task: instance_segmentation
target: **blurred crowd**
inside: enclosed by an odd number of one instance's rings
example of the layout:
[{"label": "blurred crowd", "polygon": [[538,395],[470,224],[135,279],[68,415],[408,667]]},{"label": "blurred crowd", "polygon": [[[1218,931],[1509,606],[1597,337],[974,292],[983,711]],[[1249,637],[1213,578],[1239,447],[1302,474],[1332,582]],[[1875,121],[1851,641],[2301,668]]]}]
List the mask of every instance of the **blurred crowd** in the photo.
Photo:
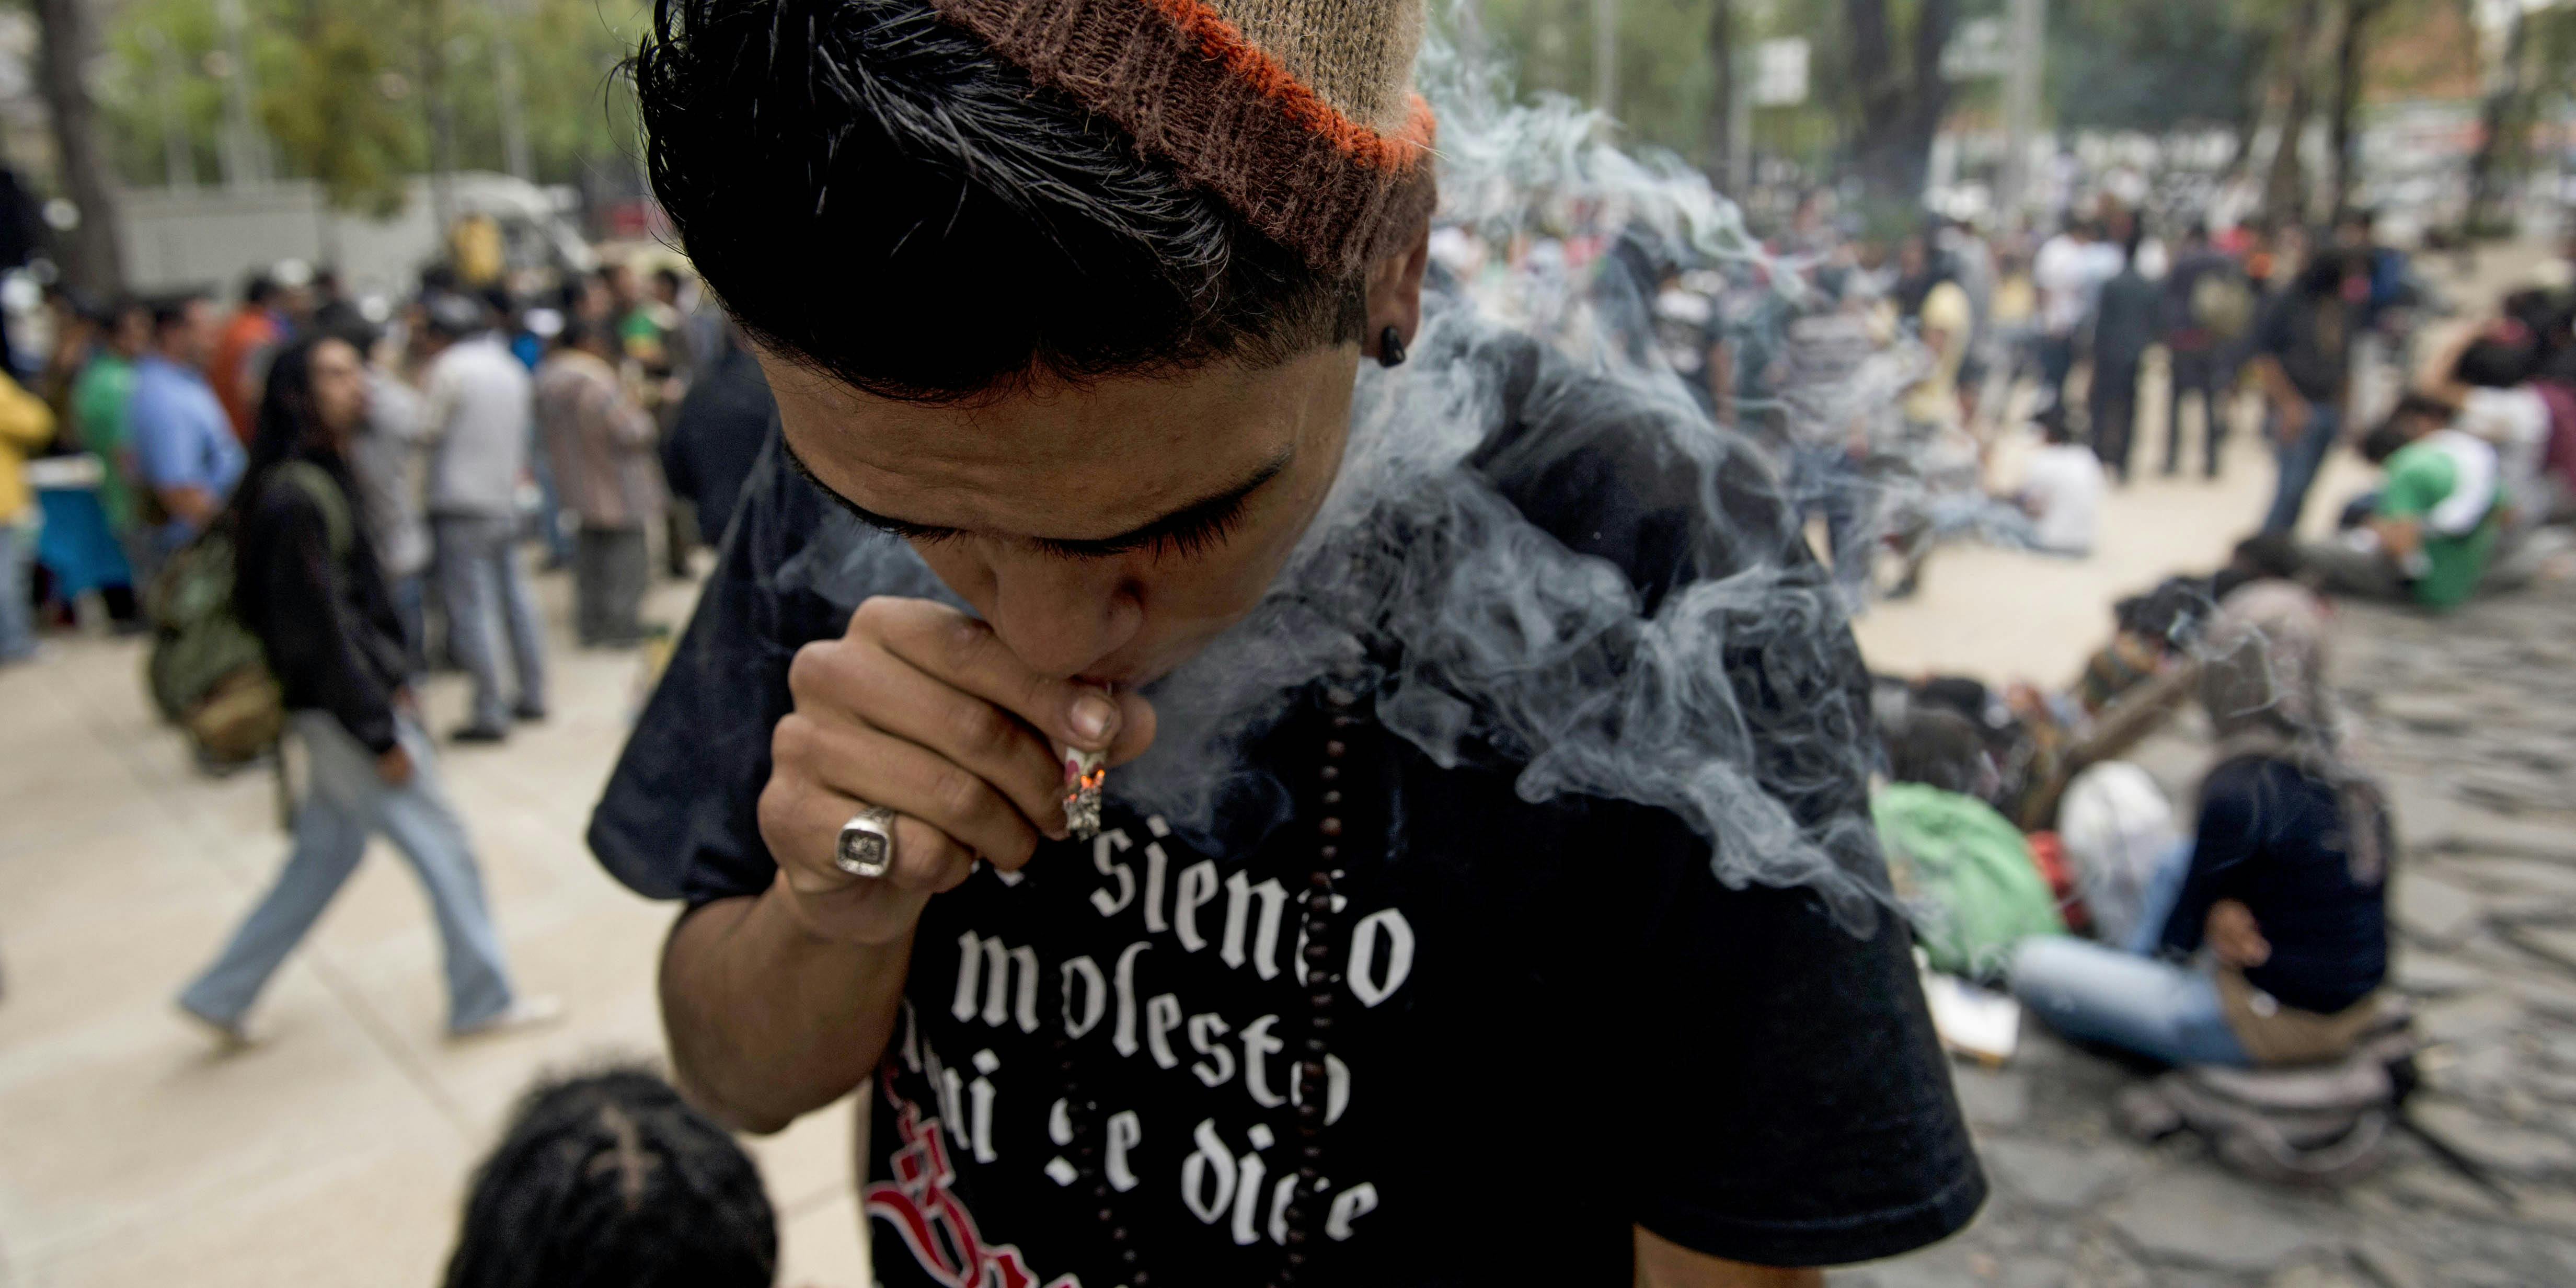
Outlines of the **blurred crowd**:
[{"label": "blurred crowd", "polygon": [[[39,476],[67,481],[45,518],[37,583],[7,597],[67,624],[89,591],[119,629],[146,630],[153,578],[222,511],[244,479],[269,367],[286,347],[326,335],[349,342],[366,364],[367,412],[349,462],[359,504],[415,665],[455,663],[476,680],[474,718],[458,736],[496,742],[512,720],[544,714],[544,659],[521,563],[500,553],[522,535],[536,536],[546,568],[571,568],[577,588],[576,635],[585,646],[634,646],[652,633],[638,615],[657,546],[670,573],[683,576],[703,533],[718,532],[760,434],[723,433],[746,416],[766,423],[766,390],[757,365],[680,269],[617,263],[532,296],[462,283],[450,269],[432,270],[401,308],[349,299],[332,273],[289,264],[251,276],[228,307],[201,293],[106,301],[49,293],[46,355],[18,388],[42,404],[19,415],[18,454],[53,462]],[[0,657],[32,651],[31,623],[21,615]]]}]

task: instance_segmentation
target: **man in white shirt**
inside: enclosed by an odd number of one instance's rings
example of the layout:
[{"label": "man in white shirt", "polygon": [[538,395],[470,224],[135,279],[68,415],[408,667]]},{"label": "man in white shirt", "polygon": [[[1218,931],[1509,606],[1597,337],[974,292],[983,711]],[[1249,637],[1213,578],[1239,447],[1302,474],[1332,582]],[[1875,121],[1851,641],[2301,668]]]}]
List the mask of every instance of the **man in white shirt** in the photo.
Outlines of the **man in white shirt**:
[{"label": "man in white shirt", "polygon": [[2096,265],[2091,247],[2097,237],[2091,224],[2076,221],[2042,244],[2033,260],[2032,281],[2039,295],[2040,355],[2045,406],[2061,403],[2064,382],[2075,361],[2075,336],[2092,307],[2093,294],[2101,282],[2095,276]]},{"label": "man in white shirt", "polygon": [[[532,430],[532,381],[526,368],[502,346],[478,303],[460,296],[436,295],[424,301],[424,347],[427,357],[425,429],[431,452],[427,493],[440,597],[447,616],[449,649],[474,680],[473,714],[452,736],[460,742],[496,743],[506,737],[512,719],[536,721],[546,714],[541,618],[517,553],[517,490],[527,463]],[[506,638],[517,682],[516,703],[504,702],[498,655]]]},{"label": "man in white shirt", "polygon": [[2032,517],[2035,547],[2049,553],[2075,557],[2090,556],[2098,534],[2099,508],[2105,482],[2102,466],[2094,452],[2075,443],[2061,411],[2042,420],[2047,445],[2034,454],[2025,471],[2020,497],[2024,510]]}]

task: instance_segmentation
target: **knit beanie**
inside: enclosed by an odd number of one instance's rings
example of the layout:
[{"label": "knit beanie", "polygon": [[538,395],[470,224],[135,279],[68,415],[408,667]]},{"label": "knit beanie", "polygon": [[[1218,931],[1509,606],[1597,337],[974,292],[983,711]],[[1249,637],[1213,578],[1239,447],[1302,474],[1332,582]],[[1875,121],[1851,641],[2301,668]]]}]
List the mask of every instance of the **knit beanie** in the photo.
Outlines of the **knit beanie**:
[{"label": "knit beanie", "polygon": [[1395,249],[1434,203],[1431,109],[1412,89],[1411,70],[1423,28],[1423,0],[929,0],[936,10],[1047,85],[1121,125],[1146,153],[1169,161],[1191,182],[1214,193],[1254,227],[1291,249],[1319,272],[1345,274]]}]

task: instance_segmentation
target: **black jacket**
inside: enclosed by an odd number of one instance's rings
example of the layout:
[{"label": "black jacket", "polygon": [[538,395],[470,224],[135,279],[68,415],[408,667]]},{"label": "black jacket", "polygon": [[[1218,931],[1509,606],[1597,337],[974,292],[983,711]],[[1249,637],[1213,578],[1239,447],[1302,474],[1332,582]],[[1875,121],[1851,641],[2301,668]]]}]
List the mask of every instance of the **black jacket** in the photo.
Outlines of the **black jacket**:
[{"label": "black jacket", "polygon": [[[244,624],[260,640],[290,710],[329,711],[360,743],[380,754],[396,746],[393,698],[407,678],[402,628],[356,503],[349,502],[346,541],[335,553],[324,511],[305,488],[279,478],[273,469],[243,484],[253,489],[240,513],[235,607]],[[309,449],[297,458],[321,467],[347,499],[356,495],[346,464],[337,454]]]}]

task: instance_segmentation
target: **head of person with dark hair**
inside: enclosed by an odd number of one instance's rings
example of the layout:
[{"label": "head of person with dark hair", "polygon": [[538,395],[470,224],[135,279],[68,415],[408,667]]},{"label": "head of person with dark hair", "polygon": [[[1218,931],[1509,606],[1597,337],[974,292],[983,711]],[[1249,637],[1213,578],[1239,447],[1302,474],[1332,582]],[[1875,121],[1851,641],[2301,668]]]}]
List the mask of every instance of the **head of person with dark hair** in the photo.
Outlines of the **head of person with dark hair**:
[{"label": "head of person with dark hair", "polygon": [[1886,740],[1889,778],[1895,782],[1916,783],[1955,793],[1977,795],[1990,775],[1984,740],[1978,725],[1957,711],[1937,706],[1918,706]]},{"label": "head of person with dark hair", "polygon": [[151,305],[153,344],[162,357],[178,365],[201,369],[206,365],[215,342],[217,325],[211,304],[205,294],[183,293],[158,300]]},{"label": "head of person with dark hair", "polygon": [[2290,533],[2264,532],[2245,538],[2232,549],[2229,561],[2212,576],[2209,597],[2215,603],[2223,603],[2237,588],[2262,580],[2296,580],[2302,572],[2295,539]]},{"label": "head of person with dark hair", "polygon": [[290,459],[316,454],[335,460],[341,457],[368,410],[368,387],[362,353],[346,339],[333,335],[318,335],[291,342],[276,353],[269,366],[249,445],[242,483],[231,500],[236,513],[258,504],[261,483],[275,466]]},{"label": "head of person with dark hair", "polygon": [[419,284],[420,292],[425,295],[456,293],[465,289],[460,275],[452,265],[442,262],[429,265],[422,270]]},{"label": "head of person with dark hair", "polygon": [[2354,271],[2353,259],[2340,248],[2319,247],[2309,257],[2301,268],[2295,282],[2296,289],[2303,295],[2313,298],[2340,296],[2344,290],[2345,281]]},{"label": "head of person with dark hair", "polygon": [[2426,394],[2411,391],[2403,396],[2387,418],[2368,432],[2357,447],[2364,460],[2375,466],[2381,465],[2407,445],[2449,423],[2455,413],[2450,405]]},{"label": "head of person with dark hair", "polygon": [[655,269],[652,275],[652,291],[655,299],[664,305],[676,305],[683,292],[685,280],[679,270],[667,265]]},{"label": "head of person with dark hair", "polygon": [[490,329],[492,320],[483,302],[467,295],[441,292],[425,294],[420,301],[421,335],[434,350]]},{"label": "head of person with dark hair", "polygon": [[253,272],[246,278],[242,289],[241,304],[248,308],[263,308],[272,306],[279,300],[282,289],[276,280],[265,270]]},{"label": "head of person with dark hair", "polygon": [[2211,241],[2211,229],[2206,219],[2194,219],[2187,225],[2184,236],[2185,245],[2194,248],[2205,246]]},{"label": "head of person with dark hair", "polygon": [[2509,317],[2500,321],[2462,350],[2450,374],[2454,382],[2474,388],[2499,389],[2512,388],[2529,380],[2537,371],[2540,355],[2539,347],[2529,326]]},{"label": "head of person with dark hair", "polygon": [[524,1098],[502,1140],[479,1169],[468,1197],[459,1240],[447,1267],[444,1288],[767,1288],[778,1271],[776,1220],[755,1163],[725,1130],[689,1106],[662,1079],[641,1070],[614,1069],[536,1086]]},{"label": "head of person with dark hair", "polygon": [[2060,404],[2043,408],[2034,418],[2045,443],[2050,446],[2066,446],[2076,443],[2076,436],[2064,406]]},{"label": "head of person with dark hair", "polygon": [[[1431,196],[1428,113],[1408,84],[1418,23],[1395,21],[1296,31],[1330,45],[1342,75],[1287,104],[1252,68],[1262,49],[1236,32],[1244,57],[1213,58],[1170,23],[1143,24],[1138,39],[1179,41],[1166,60],[1056,30],[976,25],[985,9],[910,0],[671,0],[633,60],[653,188],[701,278],[743,328],[767,369],[790,455],[865,521],[905,537],[1026,663],[1051,674],[1126,684],[1162,675],[1252,608],[1312,519],[1340,467],[1358,361],[1397,361],[1418,328]],[[1129,84],[1147,65],[1176,67],[1188,83]]]},{"label": "head of person with dark hair", "polygon": [[2115,624],[2123,634],[2131,635],[2162,652],[2171,652],[2195,639],[2211,608],[2208,583],[2194,577],[2169,577],[2145,594],[2121,600],[2115,607]]},{"label": "head of person with dark hair", "polygon": [[602,318],[567,314],[552,340],[552,348],[583,351],[613,361],[617,353],[617,343],[612,326]]},{"label": "head of person with dark hair", "polygon": [[152,345],[155,328],[155,311],[152,305],[138,298],[128,296],[115,299],[103,310],[100,326],[103,341],[108,348],[127,360],[137,358]]},{"label": "head of person with dark hair", "polygon": [[2350,250],[2365,250],[2374,243],[2376,218],[2374,212],[2366,208],[2354,208],[2343,212],[2335,222],[2333,230],[2335,245]]}]

